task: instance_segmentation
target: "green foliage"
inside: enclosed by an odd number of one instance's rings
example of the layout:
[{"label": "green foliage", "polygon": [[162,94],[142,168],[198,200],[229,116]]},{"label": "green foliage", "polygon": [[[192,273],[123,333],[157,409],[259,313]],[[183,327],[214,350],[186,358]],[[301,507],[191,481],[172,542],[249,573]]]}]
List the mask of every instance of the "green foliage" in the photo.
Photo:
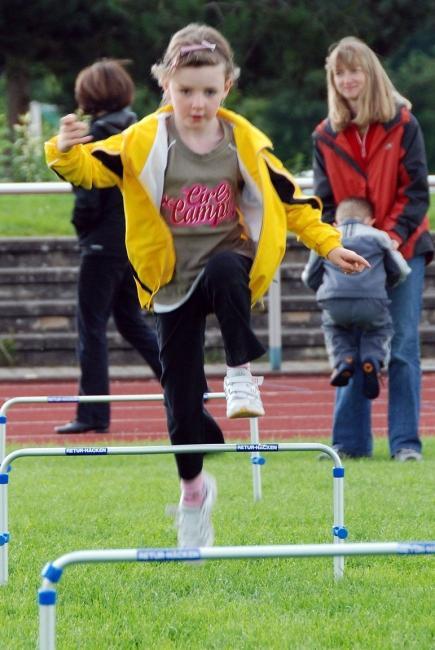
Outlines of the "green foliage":
[{"label": "green foliage", "polygon": [[6,123],[6,119],[4,114],[0,113],[0,182],[8,180],[8,175],[9,174],[5,173],[10,163],[10,157],[11,143],[9,135],[9,131]]},{"label": "green foliage", "polygon": [[435,104],[435,47],[431,46],[426,53],[416,49],[409,52],[397,68],[395,75],[395,80],[402,93],[411,100],[414,112],[418,118],[423,131],[429,162],[429,170],[435,169],[435,133],[434,126],[435,114],[434,110]]},{"label": "green foliage", "polygon": [[[291,650],[432,650],[434,637],[433,596],[433,557],[348,557],[343,580],[334,582],[331,558],[209,561],[198,567],[184,564],[107,563],[67,567],[57,587],[57,646],[59,650],[108,648],[115,650],[154,648],[168,650],[238,649]],[[9,484],[9,501],[11,542],[9,546],[10,574],[9,584],[0,588],[0,647],[9,650],[29,650],[36,647],[38,616],[36,597],[42,566],[65,553],[81,549],[167,547],[176,544],[172,520],[164,516],[165,504],[178,501],[178,485],[173,457],[156,455],[85,458],[25,458],[14,461]],[[317,463],[314,453],[286,452],[265,455],[268,461],[262,469],[263,499],[253,503],[251,469],[248,455],[227,453],[206,458],[206,468],[218,478],[219,496],[214,513],[217,545],[327,543],[331,542],[332,508],[331,463]],[[425,461],[417,466],[390,462],[385,439],[377,439],[374,460],[347,461],[345,483],[345,521],[350,533],[349,541],[402,541],[434,538],[433,474],[435,469],[435,438],[424,438]]]},{"label": "green foliage", "polygon": [[0,366],[15,366],[15,341],[11,338],[2,338],[0,341]]},{"label": "green foliage", "polygon": [[93,0],[66,0],[62,4],[55,0],[14,0],[0,5],[0,64],[6,83],[5,94],[20,91],[10,83],[18,75],[27,81],[31,98],[46,103],[57,103],[62,114],[74,109],[74,78],[82,67],[103,56],[129,58],[137,89],[134,107],[140,116],[154,109],[160,102],[160,91],[150,74],[150,66],[161,57],[171,35],[190,21],[206,22],[220,29],[228,38],[234,49],[236,61],[241,68],[240,81],[228,99],[228,106],[245,114],[271,137],[277,154],[294,171],[311,166],[311,132],[326,113],[324,62],[330,44],[351,33],[367,41],[381,57],[399,90],[410,98],[424,131],[430,170],[435,170],[435,110],[434,87],[435,52],[433,45],[435,18],[432,0],[281,0],[277,2],[250,0],[203,2],[199,0]]},{"label": "green foliage", "polygon": [[43,138],[32,135],[30,127],[30,118],[29,114],[22,116],[18,124],[14,125],[13,135],[10,136],[4,115],[0,114],[0,181],[22,182],[43,181],[50,181],[54,180],[53,174],[46,165],[43,153]]}]

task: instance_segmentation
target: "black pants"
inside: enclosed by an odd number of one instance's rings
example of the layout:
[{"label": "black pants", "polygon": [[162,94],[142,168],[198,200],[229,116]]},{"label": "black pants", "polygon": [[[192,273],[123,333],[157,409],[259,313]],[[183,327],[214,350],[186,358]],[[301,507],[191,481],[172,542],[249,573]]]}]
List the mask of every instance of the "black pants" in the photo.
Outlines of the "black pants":
[{"label": "black pants", "polygon": [[[77,314],[78,334],[78,355],[81,371],[79,390],[80,395],[109,394],[108,352],[106,331],[109,318],[112,314],[118,331],[139,353],[150,366],[156,376],[160,379],[161,369],[156,333],[146,323],[139,304],[136,287],[127,262],[123,259],[95,255],[82,257],[78,281],[78,310]],[[80,403],[77,408],[77,419],[90,425],[105,427],[110,423],[110,403]]]},{"label": "black pants", "polygon": [[[218,437],[219,428],[209,414],[203,412],[203,395],[207,388],[204,370],[204,350],[206,315],[215,313],[220,326],[227,364],[231,366],[241,365],[261,356],[265,351],[250,327],[251,301],[249,282],[250,259],[232,252],[223,252],[210,259],[194,292],[186,302],[174,311],[156,314],[157,329],[162,367],[162,384],[164,389],[168,428],[172,445],[221,442]],[[176,458],[180,478],[192,479],[201,472],[203,459],[201,454],[178,454]]]}]

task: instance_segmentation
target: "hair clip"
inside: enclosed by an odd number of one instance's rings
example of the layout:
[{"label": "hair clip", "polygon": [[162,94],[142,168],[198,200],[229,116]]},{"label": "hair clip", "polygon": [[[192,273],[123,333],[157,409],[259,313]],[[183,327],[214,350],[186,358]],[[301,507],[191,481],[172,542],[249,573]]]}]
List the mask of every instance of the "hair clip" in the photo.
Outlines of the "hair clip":
[{"label": "hair clip", "polygon": [[204,40],[198,44],[194,44],[181,47],[179,52],[179,56],[182,56],[191,52],[203,50],[207,50],[214,51],[217,45]]}]

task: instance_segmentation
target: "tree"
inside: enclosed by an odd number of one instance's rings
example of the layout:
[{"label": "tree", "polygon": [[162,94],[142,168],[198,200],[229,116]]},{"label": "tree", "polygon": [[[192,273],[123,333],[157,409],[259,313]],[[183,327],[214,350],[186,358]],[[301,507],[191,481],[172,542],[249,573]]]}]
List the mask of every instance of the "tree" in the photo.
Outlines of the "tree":
[{"label": "tree", "polygon": [[[81,67],[110,49],[120,54],[122,44],[128,37],[129,19],[123,7],[124,2],[117,0],[93,0],[91,4],[84,0],[64,0],[60,2],[53,0],[13,0],[1,0],[0,9],[0,31],[2,35],[0,47],[0,62],[6,83],[7,110],[9,125],[15,124],[19,115],[25,113],[28,109],[32,79],[48,71],[71,78],[73,70]],[[113,43],[119,43],[119,47],[113,47]]]},{"label": "tree", "polygon": [[[429,93],[425,87],[426,70],[420,70],[419,65],[432,65],[435,54],[431,51],[435,22],[432,0],[277,0],[231,0],[214,1],[192,0],[49,0],[0,0],[0,67],[6,80],[9,122],[14,124],[18,114],[26,112],[29,98],[60,104],[62,112],[74,108],[73,81],[78,71],[99,57],[106,56],[132,59],[131,71],[137,87],[136,111],[140,114],[151,110],[159,103],[160,91],[150,74],[150,66],[161,57],[171,35],[189,22],[205,22],[218,28],[226,35],[235,50],[236,60],[242,71],[237,87],[229,96],[227,105],[239,110],[272,136],[278,155],[288,162],[309,166],[311,157],[311,131],[326,112],[326,97],[324,63],[329,46],[344,36],[352,34],[365,40],[381,57],[401,91],[410,96],[418,118],[421,111],[424,123],[431,126],[435,118],[435,105],[429,103]],[[435,166],[435,141],[426,132],[429,160]],[[428,59],[415,61],[412,57],[421,50]]]}]

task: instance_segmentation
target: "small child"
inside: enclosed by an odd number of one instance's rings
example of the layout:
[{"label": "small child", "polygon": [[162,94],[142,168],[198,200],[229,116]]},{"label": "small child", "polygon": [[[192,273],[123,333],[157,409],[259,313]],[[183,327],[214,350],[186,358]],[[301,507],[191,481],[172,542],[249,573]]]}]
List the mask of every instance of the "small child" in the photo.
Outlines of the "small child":
[{"label": "small child", "polygon": [[303,284],[317,292],[316,297],[322,311],[322,326],[327,350],[333,370],[330,382],[332,386],[346,386],[354,373],[356,363],[361,363],[363,372],[363,393],[369,400],[379,396],[379,376],[381,368],[388,363],[391,337],[393,333],[387,290],[404,280],[411,270],[401,254],[394,248],[394,244],[387,234],[373,227],[373,208],[368,200],[359,198],[348,198],[339,203],[335,216],[337,228],[342,233],[344,246],[361,254],[371,264],[369,268],[354,276],[343,273],[336,267],[312,252],[302,275]]},{"label": "small child", "polygon": [[[229,44],[220,32],[205,25],[191,24],[174,34],[162,59],[151,70],[163,91],[164,106],[121,133],[101,142],[92,142],[83,125],[74,114],[62,117],[59,135],[46,144],[47,163],[62,177],[76,185],[105,187],[117,185],[123,193],[126,219],[126,246],[142,307],[155,311],[169,436],[173,445],[190,445],[213,441],[209,433],[215,420],[204,415],[203,396],[206,385],[204,370],[204,339],[207,314],[214,313],[220,325],[228,369],[224,384],[228,418],[262,416],[264,412],[256,378],[250,373],[250,362],[265,353],[250,324],[250,306],[260,300],[267,290],[284,255],[288,228],[296,233],[305,244],[347,272],[358,272],[368,265],[362,257],[341,247],[341,235],[335,228],[321,222],[321,202],[315,197],[304,197],[291,176],[271,151],[271,141],[243,117],[221,107],[239,73]],[[215,480],[203,471],[202,454],[174,454],[182,486],[177,518],[179,547],[210,546],[213,542],[211,512],[216,496]]]}]

